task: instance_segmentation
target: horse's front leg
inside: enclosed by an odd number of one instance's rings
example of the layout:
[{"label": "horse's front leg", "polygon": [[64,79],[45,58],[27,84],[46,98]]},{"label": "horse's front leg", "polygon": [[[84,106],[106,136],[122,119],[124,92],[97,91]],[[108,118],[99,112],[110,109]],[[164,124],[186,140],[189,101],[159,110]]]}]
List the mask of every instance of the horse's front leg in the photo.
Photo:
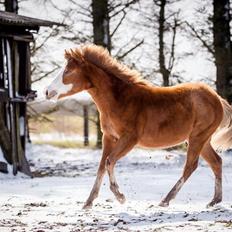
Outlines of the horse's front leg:
[{"label": "horse's front leg", "polygon": [[114,194],[116,198],[120,203],[124,203],[125,201],[125,196],[119,191],[119,187],[116,181],[114,173],[114,167],[117,161],[118,160],[122,157],[124,156],[136,145],[137,141],[137,140],[134,135],[129,134],[125,134],[118,140],[113,150],[107,158],[106,161],[106,168],[108,172],[110,183],[110,188],[111,190]]},{"label": "horse's front leg", "polygon": [[98,170],[96,179],[89,196],[83,207],[83,209],[87,209],[92,207],[93,202],[98,196],[103,177],[105,173],[105,165],[106,159],[111,152],[113,148],[115,145],[114,138],[110,136],[108,136],[104,134],[103,137],[103,151],[102,156]]}]

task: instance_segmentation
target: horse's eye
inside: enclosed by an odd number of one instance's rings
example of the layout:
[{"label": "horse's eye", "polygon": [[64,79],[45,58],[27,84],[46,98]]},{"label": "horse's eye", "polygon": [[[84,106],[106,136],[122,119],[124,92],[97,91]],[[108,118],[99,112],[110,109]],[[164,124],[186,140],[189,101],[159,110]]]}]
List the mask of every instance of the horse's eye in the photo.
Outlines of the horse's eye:
[{"label": "horse's eye", "polygon": [[67,74],[69,72],[66,68],[64,71],[64,74]]}]

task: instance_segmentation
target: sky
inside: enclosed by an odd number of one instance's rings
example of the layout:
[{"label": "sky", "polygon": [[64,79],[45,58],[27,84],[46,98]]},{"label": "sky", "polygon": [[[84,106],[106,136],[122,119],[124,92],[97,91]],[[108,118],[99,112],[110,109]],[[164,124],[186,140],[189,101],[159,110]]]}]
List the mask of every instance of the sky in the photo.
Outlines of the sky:
[{"label": "sky", "polygon": [[[113,56],[117,53],[119,47],[123,46],[134,37],[133,43],[144,38],[144,44],[129,54],[123,63],[131,65],[135,61],[137,69],[146,75],[148,75],[150,80],[155,84],[160,85],[162,80],[160,74],[153,71],[158,69],[158,48],[153,45],[157,43],[156,29],[153,26],[147,27],[148,23],[145,18],[155,11],[151,0],[146,0],[133,8],[140,9],[143,13],[134,10],[129,12],[122,26],[115,35],[113,39],[113,45],[117,48],[112,51]],[[197,40],[189,36],[186,32],[178,31],[176,42],[176,55],[177,57],[173,72],[177,75],[181,76],[181,80],[185,82],[190,82],[203,81],[213,86],[215,78],[215,67],[210,56]],[[200,1],[184,0],[173,2],[166,10],[167,15],[178,11],[182,21],[187,21],[192,24],[205,21],[208,14],[200,15],[195,12],[197,8],[207,6],[207,13],[212,11],[212,7],[207,0]],[[36,58],[49,61],[43,64],[44,69],[48,70],[52,69],[51,61],[54,61],[62,66],[64,62],[63,54],[65,49],[80,45],[73,42],[63,41],[58,36],[47,41],[43,50],[38,53]],[[49,4],[44,5],[42,0],[33,0],[29,1],[21,1],[19,13],[24,15],[62,22],[62,17],[59,11]],[[81,21],[83,17],[70,11],[70,14],[75,20],[73,28],[89,35],[92,35],[92,27]],[[48,78],[33,85],[33,88],[37,90],[40,98],[43,97],[43,91],[50,81],[55,78],[55,73]],[[60,9],[69,9],[71,7],[69,0],[54,1]],[[44,34],[47,29],[41,28],[39,35],[36,37],[38,41],[42,40]],[[170,46],[171,40],[171,36],[167,34],[165,38],[167,46]],[[80,3],[85,7],[89,6],[90,0],[81,0]],[[116,18],[112,23],[111,28],[114,28],[119,19]],[[126,49],[130,48],[134,44],[128,44]],[[176,83],[174,78],[174,84]]]}]

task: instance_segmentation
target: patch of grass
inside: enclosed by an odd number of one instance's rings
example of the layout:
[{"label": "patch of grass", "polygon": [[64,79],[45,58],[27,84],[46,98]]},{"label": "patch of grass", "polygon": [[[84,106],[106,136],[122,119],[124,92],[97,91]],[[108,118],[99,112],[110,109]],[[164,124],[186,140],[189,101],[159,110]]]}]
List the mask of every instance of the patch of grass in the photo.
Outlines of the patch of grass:
[{"label": "patch of grass", "polygon": [[232,222],[230,221],[228,221],[225,225],[225,227],[230,228],[232,228]]},{"label": "patch of grass", "polygon": [[47,141],[41,140],[35,140],[37,141],[33,141],[33,144],[45,145],[44,144],[50,145],[61,148],[94,148],[96,147],[96,143],[95,141],[91,141],[89,142],[89,146],[84,146],[83,142],[81,141],[80,141],[58,140]]},{"label": "patch of grass", "polygon": [[215,222],[219,223],[223,223],[225,227],[230,228],[232,228],[232,220],[219,220]]},{"label": "patch of grass", "polygon": [[[56,133],[54,132],[70,133],[82,135],[83,133],[83,117],[77,116],[79,115],[73,116],[69,116],[63,115],[65,116],[58,115],[51,114],[45,116],[50,120],[52,120],[48,122],[46,121],[41,121],[36,118],[33,118],[29,119],[29,128],[31,128],[31,132],[39,134],[40,133]],[[91,120],[89,120],[89,134],[96,134],[96,124]]]},{"label": "patch of grass", "polygon": [[185,152],[187,152],[187,147],[186,143],[183,143],[178,145],[165,149],[168,151],[177,150],[181,150]]}]

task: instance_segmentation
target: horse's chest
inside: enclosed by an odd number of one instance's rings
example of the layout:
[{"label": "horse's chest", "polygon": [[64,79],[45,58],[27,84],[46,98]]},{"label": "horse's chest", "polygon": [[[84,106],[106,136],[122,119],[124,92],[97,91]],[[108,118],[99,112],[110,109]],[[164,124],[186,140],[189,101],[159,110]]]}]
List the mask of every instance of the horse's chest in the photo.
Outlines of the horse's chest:
[{"label": "horse's chest", "polygon": [[116,138],[118,138],[120,133],[120,131],[118,123],[115,121],[117,120],[113,120],[109,118],[104,118],[103,120],[102,118],[101,124],[101,128],[102,126],[103,133],[109,134]]}]

